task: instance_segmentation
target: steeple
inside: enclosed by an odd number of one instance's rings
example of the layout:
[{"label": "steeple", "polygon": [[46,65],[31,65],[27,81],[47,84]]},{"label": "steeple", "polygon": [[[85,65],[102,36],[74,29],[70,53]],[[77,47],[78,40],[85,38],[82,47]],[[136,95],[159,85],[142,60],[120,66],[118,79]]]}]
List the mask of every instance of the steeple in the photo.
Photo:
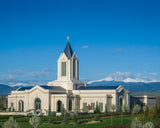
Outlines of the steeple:
[{"label": "steeple", "polygon": [[69,43],[69,37],[67,35],[67,44],[65,48],[64,52],[68,59],[72,59],[71,58],[73,54],[72,48],[71,47]]},{"label": "steeple", "polygon": [[69,43],[69,37],[67,37],[67,44],[63,53],[62,52],[58,60],[57,75],[57,80],[49,85],[53,86],[51,85],[56,86],[60,86],[66,89],[67,90],[75,90],[79,88],[81,86],[86,86],[86,83],[85,83],[81,81],[79,81],[79,63],[76,53],[73,53],[72,49]]}]

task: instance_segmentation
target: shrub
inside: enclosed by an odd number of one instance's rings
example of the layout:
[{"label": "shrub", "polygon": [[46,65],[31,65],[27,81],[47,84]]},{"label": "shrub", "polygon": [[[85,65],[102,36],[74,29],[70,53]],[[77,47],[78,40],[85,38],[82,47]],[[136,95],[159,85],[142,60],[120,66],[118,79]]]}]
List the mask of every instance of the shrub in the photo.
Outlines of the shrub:
[{"label": "shrub", "polygon": [[154,123],[155,128],[159,128],[160,124],[160,121],[159,120],[155,122]]},{"label": "shrub", "polygon": [[108,114],[107,105],[106,103],[105,105],[105,114],[107,115]]},{"label": "shrub", "polygon": [[151,122],[146,122],[143,126],[143,128],[154,128],[154,124]]},{"label": "shrub", "polygon": [[96,102],[96,107],[94,112],[96,113],[100,113],[100,108],[99,110],[98,102]]},{"label": "shrub", "polygon": [[133,109],[132,112],[134,114],[138,114],[139,113],[141,109],[140,105],[136,104]]},{"label": "shrub", "polygon": [[149,119],[150,118],[151,119],[157,116],[157,110],[153,105],[149,110],[147,115]]},{"label": "shrub", "polygon": [[94,119],[95,121],[99,121],[99,115],[95,115]]},{"label": "shrub", "polygon": [[146,118],[145,114],[141,113],[140,112],[137,116],[137,118],[140,122],[144,123],[146,119]]},{"label": "shrub", "polygon": [[34,115],[34,116],[30,118],[29,123],[35,128],[37,128],[40,123],[40,118],[38,116]]},{"label": "shrub", "polygon": [[110,105],[112,106],[110,106],[113,113],[114,111],[116,108],[117,107],[113,104]]},{"label": "shrub", "polygon": [[63,119],[63,124],[66,125],[68,124],[67,112],[66,114],[65,112]]},{"label": "shrub", "polygon": [[20,127],[16,121],[16,119],[15,121],[13,117],[10,117],[9,120],[4,123],[3,128],[20,128]]},{"label": "shrub", "polygon": [[89,113],[88,112],[89,110],[87,106],[83,106],[83,112]]},{"label": "shrub", "polygon": [[29,120],[29,118],[27,117],[24,117],[20,118],[16,118],[16,121],[19,122],[28,122]]},{"label": "shrub", "polygon": [[79,107],[77,105],[74,110],[75,113],[79,113],[80,111]]},{"label": "shrub", "polygon": [[145,118],[147,117],[148,113],[149,110],[147,105],[143,106],[143,111]]},{"label": "shrub", "polygon": [[[0,119],[9,119],[10,117],[10,115],[2,115],[1,114]],[[11,117],[16,118],[22,118],[26,116],[21,115],[14,115]]]},{"label": "shrub", "polygon": [[148,106],[146,105],[144,106],[143,107],[143,111],[144,113],[148,112]]},{"label": "shrub", "polygon": [[73,122],[77,123],[78,120],[76,114],[74,114],[73,117]]},{"label": "shrub", "polygon": [[51,116],[52,112],[51,114],[51,109],[49,104],[48,115],[49,116]]},{"label": "shrub", "polygon": [[51,117],[48,122],[49,123],[54,123],[54,119],[55,118]]},{"label": "shrub", "polygon": [[136,118],[135,117],[131,123],[131,128],[142,128],[142,123],[141,125],[140,121]]},{"label": "shrub", "polygon": [[150,121],[145,123],[141,123],[138,119],[139,118],[134,118],[134,119],[131,124],[131,128],[154,128],[154,124],[151,122]]},{"label": "shrub", "polygon": [[128,104],[124,104],[122,107],[124,112],[126,112],[126,113],[130,111],[130,108]]},{"label": "shrub", "polygon": [[62,116],[64,116],[65,110],[63,103],[61,107],[61,112]]}]

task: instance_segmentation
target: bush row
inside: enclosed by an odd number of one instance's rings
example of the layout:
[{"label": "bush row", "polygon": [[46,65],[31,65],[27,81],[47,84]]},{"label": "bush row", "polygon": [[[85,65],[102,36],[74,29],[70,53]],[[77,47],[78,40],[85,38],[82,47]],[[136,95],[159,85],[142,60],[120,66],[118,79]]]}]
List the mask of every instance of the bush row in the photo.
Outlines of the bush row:
[{"label": "bush row", "polygon": [[[0,115],[0,119],[10,119],[8,118],[12,116],[10,115]],[[18,118],[24,118],[26,116],[20,115],[14,115],[11,117]]]},{"label": "bush row", "polygon": [[[63,116],[40,116],[41,120],[41,122],[47,123],[52,117],[52,121],[53,120],[56,122],[62,122],[63,118]],[[77,116],[78,121],[80,118],[81,120],[84,119],[94,118],[96,114],[92,113],[88,114],[89,113],[78,113]],[[28,122],[30,117],[21,115],[15,115],[11,117],[13,117],[18,121],[16,122]],[[0,116],[0,122],[4,122],[9,119],[10,116],[8,115],[2,115],[4,116]],[[97,114],[101,117],[106,116],[110,116],[111,114],[111,113],[106,113],[106,114],[104,113],[100,113],[102,114]],[[71,120],[69,121],[73,120],[73,115],[71,116],[68,115],[68,120]],[[119,113],[115,113],[117,112],[113,113],[112,114],[112,115],[119,115]]]}]

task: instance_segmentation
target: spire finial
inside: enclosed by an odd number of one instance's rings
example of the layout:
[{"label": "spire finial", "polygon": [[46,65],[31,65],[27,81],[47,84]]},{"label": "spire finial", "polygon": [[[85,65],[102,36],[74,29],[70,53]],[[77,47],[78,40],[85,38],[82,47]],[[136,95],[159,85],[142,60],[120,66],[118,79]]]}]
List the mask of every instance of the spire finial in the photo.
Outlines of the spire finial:
[{"label": "spire finial", "polygon": [[69,42],[69,36],[67,36],[67,42]]}]

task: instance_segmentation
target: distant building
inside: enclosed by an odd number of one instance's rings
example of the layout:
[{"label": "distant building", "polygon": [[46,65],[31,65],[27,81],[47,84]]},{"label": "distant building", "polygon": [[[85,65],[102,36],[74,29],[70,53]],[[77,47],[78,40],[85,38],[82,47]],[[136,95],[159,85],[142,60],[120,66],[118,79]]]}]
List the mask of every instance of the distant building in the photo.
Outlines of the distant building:
[{"label": "distant building", "polygon": [[60,56],[58,60],[58,72],[57,76],[58,76],[57,80],[48,83],[48,85],[37,85],[33,87],[21,87],[16,90],[17,91],[12,91],[10,95],[8,95],[8,107],[10,108],[14,108],[15,111],[39,110],[43,112],[46,112],[50,107],[51,111],[60,112],[62,104],[67,111],[72,111],[76,108],[83,109],[84,107],[89,105],[93,110],[96,106],[96,103],[98,103],[101,112],[105,112],[105,106],[107,106],[107,110],[110,111],[110,107],[113,103],[116,107],[116,110],[118,110],[118,107],[127,104],[132,107],[134,103],[151,106],[155,104],[155,98],[146,96],[140,97],[136,97],[130,96],[130,95],[129,91],[125,89],[122,85],[118,86],[89,86],[84,82],[79,80],[79,62],[77,57],[75,53],[73,52],[68,40],[67,44],[64,51]]},{"label": "distant building", "polygon": [[155,96],[146,96],[148,95],[140,96],[133,96],[131,95],[130,97],[131,101],[130,105],[131,109],[133,108],[135,104],[140,104],[138,105],[143,106],[147,105],[148,107],[153,106],[155,106],[156,102],[155,100]]}]

